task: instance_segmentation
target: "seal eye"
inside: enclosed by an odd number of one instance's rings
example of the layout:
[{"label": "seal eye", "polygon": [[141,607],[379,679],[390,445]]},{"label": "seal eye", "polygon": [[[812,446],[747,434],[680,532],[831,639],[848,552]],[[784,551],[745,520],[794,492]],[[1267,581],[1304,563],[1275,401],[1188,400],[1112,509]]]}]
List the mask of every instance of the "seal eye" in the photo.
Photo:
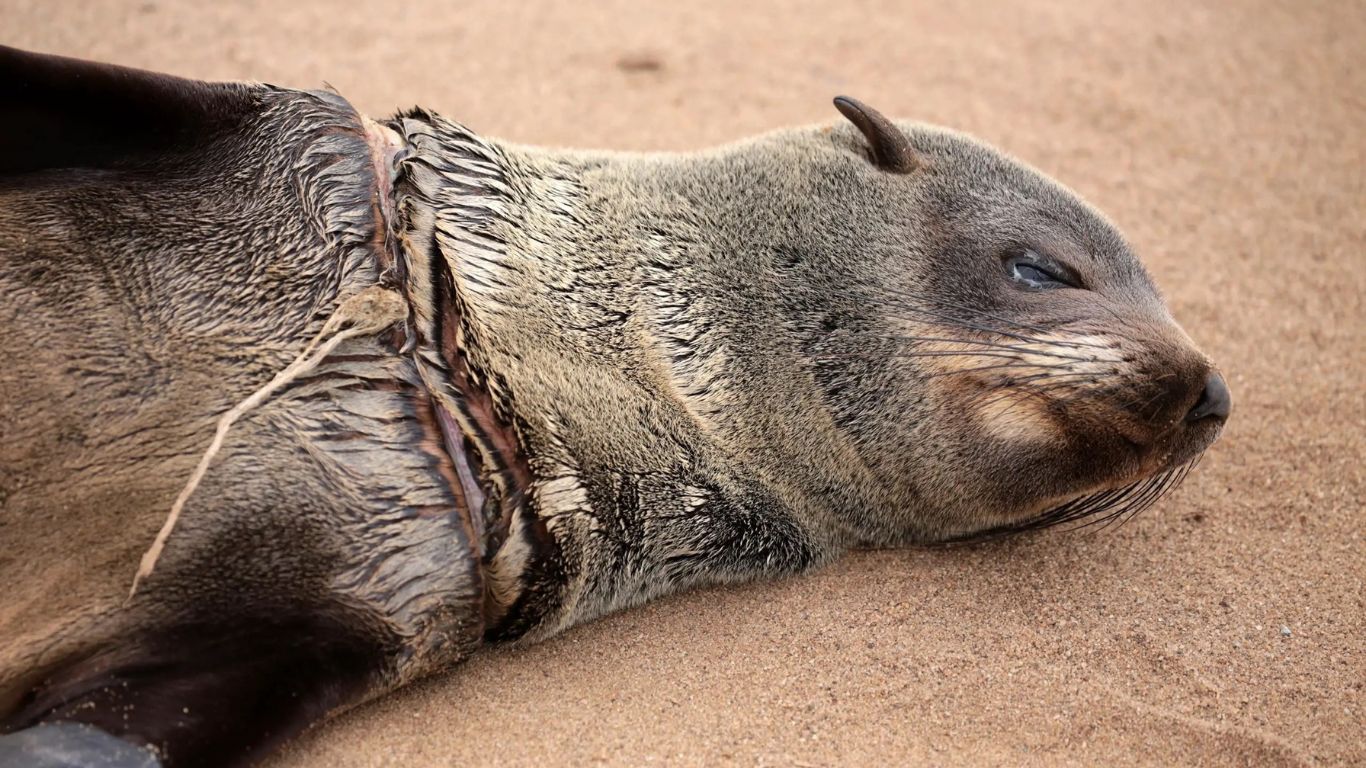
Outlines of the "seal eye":
[{"label": "seal eye", "polygon": [[1049,289],[1073,287],[1072,283],[1058,274],[1050,268],[1030,258],[1034,255],[1032,251],[1028,251],[1024,254],[1010,258],[1006,262],[1007,272],[1012,279],[1032,289]]}]

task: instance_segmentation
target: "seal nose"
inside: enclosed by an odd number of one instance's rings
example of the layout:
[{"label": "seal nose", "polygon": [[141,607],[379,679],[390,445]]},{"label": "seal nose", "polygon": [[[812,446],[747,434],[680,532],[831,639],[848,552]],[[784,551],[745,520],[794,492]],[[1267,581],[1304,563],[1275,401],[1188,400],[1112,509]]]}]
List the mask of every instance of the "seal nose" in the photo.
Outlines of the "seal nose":
[{"label": "seal nose", "polygon": [[1231,410],[1231,394],[1223,378],[1216,372],[1211,372],[1206,380],[1205,386],[1198,400],[1186,415],[1185,421],[1192,423],[1208,418],[1216,418],[1221,421],[1227,420]]}]

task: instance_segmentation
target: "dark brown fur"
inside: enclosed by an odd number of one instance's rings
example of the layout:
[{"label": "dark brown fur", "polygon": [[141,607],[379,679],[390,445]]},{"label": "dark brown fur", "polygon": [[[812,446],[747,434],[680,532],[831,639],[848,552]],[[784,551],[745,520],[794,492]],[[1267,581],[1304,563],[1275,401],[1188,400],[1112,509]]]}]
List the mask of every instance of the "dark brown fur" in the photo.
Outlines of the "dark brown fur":
[{"label": "dark brown fur", "polygon": [[0,502],[7,545],[0,553],[0,581],[12,586],[4,604],[1,684],[7,729],[55,718],[83,720],[160,750],[170,763],[193,765],[240,762],[329,710],[407,680],[411,659],[457,661],[480,642],[482,587],[469,533],[453,510],[452,474],[428,396],[395,334],[359,339],[238,425],[195,496],[156,571],[127,605],[130,557],[146,547],[211,434],[215,417],[284,367],[343,297],[381,281],[379,194],[360,117],[338,96],[242,85],[209,85],[5,50],[3,123],[65,126],[5,136],[0,184],[0,359],[14,362],[0,370]]}]

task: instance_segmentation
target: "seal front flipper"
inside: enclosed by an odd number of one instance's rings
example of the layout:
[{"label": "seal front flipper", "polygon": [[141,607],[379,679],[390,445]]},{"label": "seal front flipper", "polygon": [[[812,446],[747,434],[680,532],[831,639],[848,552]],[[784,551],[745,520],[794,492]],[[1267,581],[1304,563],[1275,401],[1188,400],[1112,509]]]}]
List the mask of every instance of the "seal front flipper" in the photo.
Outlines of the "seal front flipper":
[{"label": "seal front flipper", "polygon": [[139,748],[88,725],[73,723],[55,723],[42,725],[7,735],[0,735],[0,765],[30,768],[161,768],[161,764],[150,750]]},{"label": "seal front flipper", "polygon": [[[165,765],[235,765],[248,762],[331,711],[351,703],[380,682],[378,671],[385,668],[383,643],[355,630],[344,618],[247,616],[238,614],[232,624],[207,622],[158,628],[60,670],[32,694],[22,709],[5,720],[4,727],[25,729],[1,738],[16,742],[14,754],[28,756],[40,747],[70,749],[76,731],[44,731],[54,725],[92,727],[81,737],[75,765],[144,765],[127,760],[148,744],[166,760]],[[0,758],[5,757],[5,742],[0,739]]]}]

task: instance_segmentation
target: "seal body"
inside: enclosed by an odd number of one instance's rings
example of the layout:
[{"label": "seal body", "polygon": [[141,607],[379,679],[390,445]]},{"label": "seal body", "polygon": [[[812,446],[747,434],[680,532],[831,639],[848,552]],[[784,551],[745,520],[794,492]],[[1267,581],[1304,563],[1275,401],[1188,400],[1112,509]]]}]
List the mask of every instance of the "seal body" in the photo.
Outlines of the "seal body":
[{"label": "seal body", "polygon": [[[850,99],[839,105],[854,125],[789,130],[701,154],[674,155],[556,152],[496,143],[429,112],[414,111],[374,125],[333,94],[190,81],[5,50],[0,186],[0,405],[0,579],[20,586],[0,612],[0,724],[32,743],[71,721],[149,749],[166,765],[246,763],[313,720],[460,661],[482,643],[529,640],[683,587],[797,573],[854,546],[940,541],[1137,512],[1181,478],[1227,417],[1227,389],[1167,312],[1138,260],[1102,216],[1045,177],[965,137],[928,126],[892,123]],[[128,597],[133,568],[206,448],[216,419],[296,360],[347,298],[374,289],[402,295],[406,319],[347,341],[236,422],[186,505],[151,575]]]}]

